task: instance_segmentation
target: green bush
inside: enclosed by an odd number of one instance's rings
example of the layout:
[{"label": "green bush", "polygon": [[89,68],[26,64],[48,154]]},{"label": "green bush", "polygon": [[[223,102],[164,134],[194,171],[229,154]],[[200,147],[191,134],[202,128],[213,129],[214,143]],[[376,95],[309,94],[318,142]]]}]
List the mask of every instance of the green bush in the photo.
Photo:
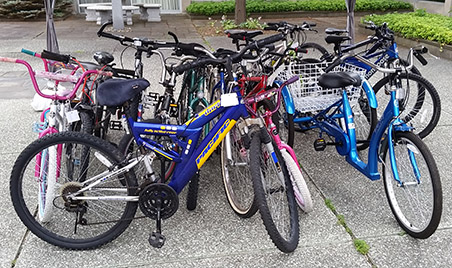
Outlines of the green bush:
[{"label": "green bush", "polygon": [[[14,0],[0,0],[0,18],[17,19],[28,19],[45,18],[44,0],[22,0],[18,1]],[[72,0],[56,0],[54,11],[54,17],[63,17],[66,15],[71,14],[72,10]]]},{"label": "green bush", "polygon": [[442,45],[447,44],[452,45],[452,17],[448,17],[440,15],[427,13],[425,10],[416,10],[415,12],[405,13],[402,14],[396,13],[381,15],[370,15],[362,18],[363,21],[371,21],[380,26],[383,22],[387,23],[389,28],[395,32],[406,38],[431,40],[438,42]]},{"label": "green bush", "polygon": [[[246,0],[246,7],[247,13],[281,12],[300,11],[346,11],[345,0],[300,0],[296,1],[272,0]],[[213,15],[220,15],[234,12],[235,6],[235,1],[225,1],[223,2],[192,2],[187,8],[187,12],[193,14],[210,16]],[[414,9],[410,3],[393,0],[356,0],[355,11],[381,11],[406,9],[410,10]]]}]

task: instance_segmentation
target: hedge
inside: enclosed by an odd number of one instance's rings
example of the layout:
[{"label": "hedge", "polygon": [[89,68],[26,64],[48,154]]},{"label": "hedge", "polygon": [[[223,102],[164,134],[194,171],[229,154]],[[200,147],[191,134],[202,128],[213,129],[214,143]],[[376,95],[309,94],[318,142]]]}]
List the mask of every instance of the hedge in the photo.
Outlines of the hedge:
[{"label": "hedge", "polygon": [[[344,0],[303,0],[293,1],[271,0],[246,0],[246,7],[247,13],[281,12],[300,11],[346,11],[346,5]],[[187,8],[187,12],[191,14],[208,16],[215,15],[220,15],[230,13],[234,13],[235,5],[235,1],[226,1],[222,2],[192,2]],[[406,10],[413,10],[413,6],[409,3],[395,0],[356,0],[355,11],[371,11]]]},{"label": "hedge", "polygon": [[416,10],[418,11],[407,13],[396,13],[381,15],[371,15],[363,17],[362,20],[369,20],[374,22],[375,24],[380,25],[384,22],[388,23],[388,27],[395,32],[406,38],[431,40],[438,42],[442,45],[447,44],[452,46],[452,17],[448,17],[436,14],[432,14],[428,13],[424,10]]}]

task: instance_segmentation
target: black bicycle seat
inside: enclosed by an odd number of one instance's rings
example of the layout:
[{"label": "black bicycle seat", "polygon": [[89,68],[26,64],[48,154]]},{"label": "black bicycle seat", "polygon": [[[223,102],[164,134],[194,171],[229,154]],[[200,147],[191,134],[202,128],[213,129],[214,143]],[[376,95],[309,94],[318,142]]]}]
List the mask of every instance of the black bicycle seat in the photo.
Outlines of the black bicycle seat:
[{"label": "black bicycle seat", "polygon": [[346,72],[336,72],[334,73],[327,73],[323,74],[319,77],[318,84],[320,86],[323,88],[343,88],[349,86],[360,86],[361,84],[361,79],[360,75],[356,73]]},{"label": "black bicycle seat", "polygon": [[325,40],[328,44],[334,44],[338,45],[343,42],[349,40],[351,40],[351,37],[349,36],[342,36],[334,35],[330,35],[326,37]]},{"label": "black bicycle seat", "polygon": [[119,79],[110,79],[100,84],[97,90],[97,95],[98,105],[104,106],[115,107],[120,106],[137,95],[139,93],[148,87],[151,84],[145,79],[131,79],[127,80]]},{"label": "black bicycle seat", "polygon": [[349,32],[345,29],[330,28],[326,28],[328,29],[325,29],[325,33],[328,34],[338,35],[343,33],[347,33]]},{"label": "black bicycle seat", "polygon": [[259,30],[252,31],[238,30],[226,30],[225,32],[229,38],[231,38],[237,40],[242,40],[247,41],[251,40],[255,37],[259,35],[263,34],[263,32]]}]

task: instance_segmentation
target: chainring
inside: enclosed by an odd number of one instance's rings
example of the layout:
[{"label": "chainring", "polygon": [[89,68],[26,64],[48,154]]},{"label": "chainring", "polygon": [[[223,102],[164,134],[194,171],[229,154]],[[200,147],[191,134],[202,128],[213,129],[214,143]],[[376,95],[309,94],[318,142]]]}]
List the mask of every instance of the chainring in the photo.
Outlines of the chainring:
[{"label": "chainring", "polygon": [[139,206],[144,215],[152,219],[157,219],[158,210],[160,214],[161,219],[166,219],[172,216],[177,210],[179,206],[179,201],[178,196],[174,189],[166,184],[160,183],[152,183],[154,184],[147,185],[144,189],[140,191],[139,198]]}]

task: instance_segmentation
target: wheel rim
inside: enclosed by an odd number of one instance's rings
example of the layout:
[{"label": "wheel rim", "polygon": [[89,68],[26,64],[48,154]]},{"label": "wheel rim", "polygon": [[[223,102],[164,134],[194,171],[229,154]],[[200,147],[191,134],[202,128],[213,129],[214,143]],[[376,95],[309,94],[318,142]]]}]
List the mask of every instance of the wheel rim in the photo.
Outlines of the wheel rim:
[{"label": "wheel rim", "polygon": [[225,188],[229,203],[235,212],[241,214],[246,214],[252,207],[254,200],[254,193],[249,167],[249,151],[245,149],[239,135],[240,135],[235,127],[229,132],[231,143],[231,152],[234,163],[231,163],[227,158],[226,145],[226,141],[222,141],[222,150],[221,161]]},{"label": "wheel rim", "polygon": [[[399,186],[399,183],[394,179],[390,164],[389,153],[387,153],[385,163],[386,163],[385,172],[385,185],[387,190],[388,198],[394,213],[402,225],[412,232],[419,233],[426,229],[431,221],[433,215],[434,207],[433,185],[427,165],[421,153],[415,145],[407,139],[402,137],[394,145],[395,156],[397,161],[397,167],[400,179],[405,186]],[[416,157],[416,161],[422,179],[418,185],[417,182],[409,156],[410,150]]]}]

